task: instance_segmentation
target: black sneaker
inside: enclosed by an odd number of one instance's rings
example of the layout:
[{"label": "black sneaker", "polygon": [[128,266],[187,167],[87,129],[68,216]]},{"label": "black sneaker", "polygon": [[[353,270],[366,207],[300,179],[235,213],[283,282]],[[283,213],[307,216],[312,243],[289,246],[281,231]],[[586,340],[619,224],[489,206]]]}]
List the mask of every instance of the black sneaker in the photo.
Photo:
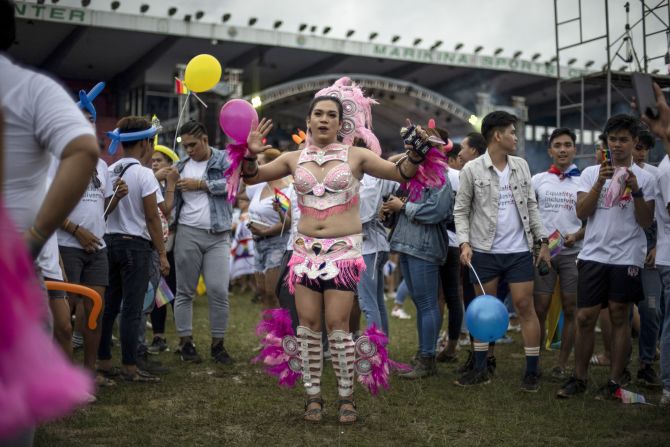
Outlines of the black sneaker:
[{"label": "black sneaker", "polygon": [[152,360],[148,359],[148,354],[146,351],[141,354],[138,354],[136,359],[137,369],[145,371],[153,375],[164,374],[169,372],[170,370],[159,362]]},{"label": "black sneaker", "polygon": [[647,364],[638,370],[637,374],[637,378],[638,382],[645,386],[655,388],[661,387],[662,383],[660,379],[655,371],[651,365]]},{"label": "black sneaker", "polygon": [[557,398],[570,398],[579,394],[583,394],[586,390],[587,385],[585,380],[582,380],[572,376],[565,382],[559,390],[556,395]]},{"label": "black sneaker", "polygon": [[464,373],[461,377],[454,382],[456,385],[464,387],[482,384],[488,384],[490,381],[487,369],[481,370],[477,370],[473,368],[468,371]]},{"label": "black sneaker", "polygon": [[632,381],[632,374],[626,367],[623,371],[619,381],[620,386],[624,387],[629,385]]},{"label": "black sneaker", "polygon": [[182,361],[196,363],[201,363],[202,359],[197,352],[192,342],[188,341],[183,344],[180,348],[180,354]]},{"label": "black sneaker", "polygon": [[539,375],[536,373],[526,372],[522,381],[521,386],[521,390],[528,392],[533,392],[533,393],[538,391],[540,386],[539,381]]},{"label": "black sneaker", "polygon": [[156,355],[162,352],[169,351],[169,348],[167,344],[166,339],[161,337],[155,336],[151,344],[148,348],[149,354]]},{"label": "black sneaker", "polygon": [[617,399],[616,393],[620,386],[620,385],[610,379],[607,383],[599,388],[595,397],[596,400],[612,400]]},{"label": "black sneaker", "polygon": [[466,360],[464,364],[456,369],[456,373],[460,374],[464,374],[474,368],[474,356],[472,351],[468,349],[467,353],[468,355]]},{"label": "black sneaker", "polygon": [[216,344],[216,345],[211,347],[211,356],[215,363],[219,363],[228,365],[233,363],[233,360],[227,352],[222,341]]},{"label": "black sneaker", "polygon": [[487,357],[487,368],[489,375],[494,376],[497,365],[495,356],[489,356],[491,357]]}]

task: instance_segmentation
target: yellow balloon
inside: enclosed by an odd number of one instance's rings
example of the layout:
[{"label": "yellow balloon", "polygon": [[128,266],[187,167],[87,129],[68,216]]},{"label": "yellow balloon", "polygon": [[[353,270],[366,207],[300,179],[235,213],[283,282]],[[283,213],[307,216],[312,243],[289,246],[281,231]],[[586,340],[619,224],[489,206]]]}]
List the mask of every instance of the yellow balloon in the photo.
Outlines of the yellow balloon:
[{"label": "yellow balloon", "polygon": [[222,70],[220,63],[216,58],[208,54],[200,54],[190,60],[186,67],[184,81],[188,89],[197,93],[206,91],[211,89],[220,81]]}]

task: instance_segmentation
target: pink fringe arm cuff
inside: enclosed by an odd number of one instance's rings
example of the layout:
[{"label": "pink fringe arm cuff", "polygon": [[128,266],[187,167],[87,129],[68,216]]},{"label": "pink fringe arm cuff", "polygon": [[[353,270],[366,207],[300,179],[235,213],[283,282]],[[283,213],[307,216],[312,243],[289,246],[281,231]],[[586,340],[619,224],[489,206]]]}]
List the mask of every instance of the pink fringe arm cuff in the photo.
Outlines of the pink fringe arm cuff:
[{"label": "pink fringe arm cuff", "polygon": [[424,188],[440,188],[446,183],[446,173],[448,169],[447,157],[441,151],[436,148],[431,148],[428,152],[424,161],[419,166],[416,175],[400,187],[408,192],[408,201],[415,202],[421,199]]}]

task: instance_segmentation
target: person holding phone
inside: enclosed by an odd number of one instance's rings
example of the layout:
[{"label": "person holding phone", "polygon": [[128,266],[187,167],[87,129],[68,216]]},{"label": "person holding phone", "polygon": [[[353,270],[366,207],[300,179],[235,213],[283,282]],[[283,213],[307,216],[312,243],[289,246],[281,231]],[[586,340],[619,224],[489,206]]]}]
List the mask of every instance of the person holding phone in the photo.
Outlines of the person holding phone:
[{"label": "person holding phone", "polygon": [[[608,308],[612,327],[610,379],[599,390],[597,399],[612,399],[620,387],[625,367],[631,347],[629,317],[632,303],[637,302],[643,295],[640,272],[643,267],[646,253],[646,238],[643,230],[652,225],[654,208],[655,184],[653,176],[632,162],[632,153],[641,130],[639,120],[631,116],[620,114],[612,117],[607,121],[604,131],[612,159],[611,165],[605,160],[599,165],[587,167],[582,173],[578,193],[576,212],[579,219],[588,219],[582,250],[578,256],[577,331],[575,341],[575,374],[565,382],[556,395],[560,398],[568,398],[585,392],[587,385],[587,372],[594,344],[594,329],[602,307]],[[613,206],[607,206],[606,195],[614,183],[612,179],[616,171],[626,170],[625,187]]]}]

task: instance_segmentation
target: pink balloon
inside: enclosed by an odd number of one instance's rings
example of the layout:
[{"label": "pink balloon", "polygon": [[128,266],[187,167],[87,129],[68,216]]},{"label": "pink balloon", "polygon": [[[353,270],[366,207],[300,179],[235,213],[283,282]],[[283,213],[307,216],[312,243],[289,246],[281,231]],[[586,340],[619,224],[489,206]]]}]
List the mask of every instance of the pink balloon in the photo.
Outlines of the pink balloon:
[{"label": "pink balloon", "polygon": [[241,99],[232,99],[224,104],[221,109],[219,119],[220,126],[224,133],[239,144],[246,142],[250,131],[258,126],[259,119],[256,111],[250,103]]}]

